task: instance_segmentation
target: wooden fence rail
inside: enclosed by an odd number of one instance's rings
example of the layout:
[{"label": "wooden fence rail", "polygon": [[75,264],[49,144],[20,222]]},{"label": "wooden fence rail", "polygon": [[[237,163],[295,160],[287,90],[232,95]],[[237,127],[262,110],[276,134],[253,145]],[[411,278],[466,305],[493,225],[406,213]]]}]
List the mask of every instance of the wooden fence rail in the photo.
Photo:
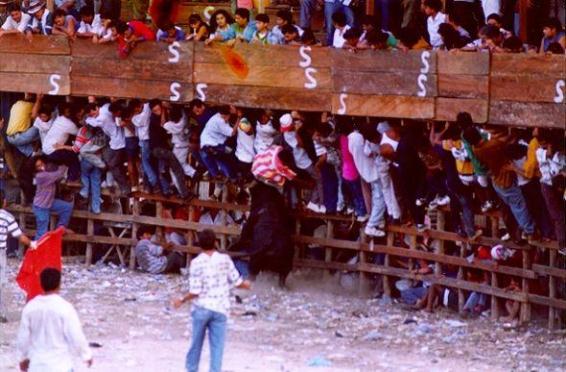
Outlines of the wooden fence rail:
[{"label": "wooden fence rail", "polygon": [[30,41],[19,35],[6,35],[0,39],[0,91],[45,93],[55,95],[90,95],[148,99],[157,98],[184,103],[197,98],[213,103],[228,103],[251,108],[265,108],[291,110],[322,111],[358,116],[388,117],[445,120],[454,120],[459,111],[470,111],[475,122],[519,126],[543,126],[564,128],[566,115],[565,88],[566,56],[562,55],[463,53],[422,51],[362,51],[355,53],[330,48],[299,46],[263,46],[240,44],[232,49],[189,42],[169,44],[143,42],[125,60],[118,57],[115,45],[94,45],[88,40],[69,41],[65,38],[36,36]]},{"label": "wooden fence rail", "polygon": [[[566,301],[563,290],[566,282],[566,268],[558,256],[556,244],[533,244],[526,246],[518,246],[511,243],[503,243],[508,247],[516,249],[523,258],[520,267],[467,258],[471,253],[468,241],[454,233],[444,231],[444,212],[438,211],[435,229],[427,231],[428,236],[440,242],[433,251],[417,249],[417,238],[424,235],[413,228],[398,226],[389,226],[386,239],[373,240],[361,235],[357,241],[343,240],[334,237],[336,223],[355,223],[351,218],[343,216],[329,216],[298,212],[295,216],[297,226],[294,238],[296,249],[295,267],[322,269],[326,272],[341,271],[358,273],[360,277],[360,292],[364,291],[373,275],[382,275],[383,292],[391,296],[395,278],[423,280],[453,289],[457,292],[459,309],[463,308],[467,292],[473,291],[491,296],[491,313],[493,320],[499,317],[500,301],[511,300],[521,302],[521,322],[531,321],[532,304],[548,309],[548,324],[552,329],[560,325],[561,314],[566,310]],[[132,248],[136,242],[136,232],[140,225],[152,225],[157,227],[160,234],[164,228],[178,229],[187,233],[188,245],[175,248],[192,256],[200,251],[194,244],[194,233],[205,228],[211,228],[220,236],[222,250],[227,248],[229,239],[237,237],[240,233],[240,226],[208,225],[183,220],[162,218],[163,202],[172,203],[187,208],[189,219],[193,219],[196,208],[218,209],[224,221],[228,211],[246,211],[248,206],[205,200],[194,199],[188,202],[136,193],[130,200],[131,210],[124,214],[102,213],[98,215],[76,209],[73,214],[75,233],[66,235],[64,241],[80,243],[85,248],[86,265],[92,264],[95,245],[104,251],[103,260],[115,252],[122,263],[135,269],[135,256]],[[320,237],[301,233],[301,228],[309,221],[316,220],[326,228],[325,237]],[[426,275],[415,274],[412,270],[414,260],[423,260],[434,264],[434,273]],[[26,227],[26,216],[33,215],[31,208],[13,205],[8,209],[19,217],[21,225],[28,232],[34,231]],[[483,283],[469,281],[465,274],[472,269],[487,273],[489,280]],[[516,278],[521,285],[521,291],[511,292],[503,288],[503,276]],[[325,252],[322,260],[307,258],[305,254],[307,245],[319,247]],[[142,203],[155,205],[155,216],[140,215]],[[493,237],[483,237],[475,243],[490,245],[502,242]],[[445,243],[452,241],[460,243],[451,254],[445,253]],[[95,226],[104,226],[111,236],[95,235]],[[448,277],[443,275],[446,268],[457,268],[457,277]],[[398,245],[398,237],[409,237],[409,248]],[[535,263],[530,262],[535,251],[541,258]],[[345,258],[357,257],[357,263],[347,263]],[[486,219],[486,231],[494,223]],[[377,255],[381,257],[379,261],[375,259]],[[494,215],[488,218],[498,218]]]}]

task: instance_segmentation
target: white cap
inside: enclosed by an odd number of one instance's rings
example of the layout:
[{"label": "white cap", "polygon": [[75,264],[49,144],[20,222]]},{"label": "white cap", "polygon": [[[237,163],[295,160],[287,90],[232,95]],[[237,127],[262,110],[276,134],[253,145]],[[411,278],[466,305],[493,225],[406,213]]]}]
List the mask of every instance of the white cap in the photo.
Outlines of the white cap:
[{"label": "white cap", "polygon": [[279,120],[281,127],[282,128],[286,128],[290,127],[293,122],[293,118],[292,118],[291,114],[287,113],[287,114],[282,115]]}]

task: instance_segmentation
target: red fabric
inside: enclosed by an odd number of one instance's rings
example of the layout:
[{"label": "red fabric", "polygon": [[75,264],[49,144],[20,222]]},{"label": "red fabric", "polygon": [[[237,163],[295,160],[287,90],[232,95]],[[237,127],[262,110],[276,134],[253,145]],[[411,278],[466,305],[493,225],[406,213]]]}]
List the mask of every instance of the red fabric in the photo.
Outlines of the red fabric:
[{"label": "red fabric", "polygon": [[61,271],[62,267],[61,257],[62,253],[62,237],[65,230],[64,227],[60,227],[55,230],[47,233],[37,242],[37,249],[34,250],[28,249],[26,253],[16,280],[18,284],[27,294],[27,301],[29,301],[39,294],[43,294],[40,282],[40,273],[46,268],[55,268]]},{"label": "red fabric", "polygon": [[252,166],[252,174],[259,180],[266,183],[280,187],[284,185],[285,181],[294,179],[296,175],[294,172],[282,163],[278,156],[279,152],[284,149],[280,146],[271,146],[265,152],[255,155]]},{"label": "red fabric", "polygon": [[144,23],[140,21],[130,21],[129,23],[128,21],[128,26],[132,29],[133,33],[136,37],[142,37],[147,41],[154,41],[156,40],[156,36],[153,30],[148,26]]},{"label": "red fabric", "polygon": [[151,4],[148,12],[157,28],[162,28],[168,24],[175,24],[178,16],[180,5],[180,0],[152,0]]}]

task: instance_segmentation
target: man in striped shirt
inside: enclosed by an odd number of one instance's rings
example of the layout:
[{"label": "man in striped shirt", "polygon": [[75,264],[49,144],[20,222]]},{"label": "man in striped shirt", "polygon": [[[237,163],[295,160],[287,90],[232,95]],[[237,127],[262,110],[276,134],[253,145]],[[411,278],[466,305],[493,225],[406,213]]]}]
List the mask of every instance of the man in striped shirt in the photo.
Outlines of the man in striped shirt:
[{"label": "man in striped shirt", "polygon": [[185,259],[181,253],[172,251],[166,253],[166,251],[171,250],[173,244],[169,243],[159,245],[151,241],[153,234],[153,229],[149,226],[143,226],[139,228],[137,236],[138,240],[135,249],[135,253],[137,262],[142,271],[153,274],[172,273],[179,273],[184,264]]},{"label": "man in striped shirt", "polygon": [[0,323],[8,322],[5,316],[5,295],[3,288],[7,279],[7,261],[6,252],[8,235],[19,239],[20,242],[26,246],[33,246],[32,241],[24,234],[22,232],[13,215],[3,209],[0,209]]}]

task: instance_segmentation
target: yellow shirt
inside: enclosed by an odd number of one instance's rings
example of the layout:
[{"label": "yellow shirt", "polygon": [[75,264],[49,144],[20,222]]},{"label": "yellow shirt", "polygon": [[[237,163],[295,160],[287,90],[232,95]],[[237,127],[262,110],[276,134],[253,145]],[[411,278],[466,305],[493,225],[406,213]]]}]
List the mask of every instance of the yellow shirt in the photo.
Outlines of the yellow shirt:
[{"label": "yellow shirt", "polygon": [[[469,159],[470,158],[466,158],[466,160],[462,160],[455,157],[456,165],[457,172],[461,175],[473,175],[474,173],[473,165]],[[463,144],[461,140],[442,140],[442,146],[444,150],[452,152],[452,148],[455,148],[459,152],[463,152],[464,148]]]},{"label": "yellow shirt", "polygon": [[528,145],[527,158],[525,161],[524,166],[525,178],[532,179],[532,178],[540,176],[540,174],[536,157],[536,151],[540,146],[537,138],[533,138]]},{"label": "yellow shirt", "polygon": [[10,111],[10,116],[8,124],[6,131],[6,135],[10,136],[19,133],[23,132],[30,128],[31,124],[31,114],[32,116],[33,103],[28,102],[20,100],[15,103],[12,107]]}]

